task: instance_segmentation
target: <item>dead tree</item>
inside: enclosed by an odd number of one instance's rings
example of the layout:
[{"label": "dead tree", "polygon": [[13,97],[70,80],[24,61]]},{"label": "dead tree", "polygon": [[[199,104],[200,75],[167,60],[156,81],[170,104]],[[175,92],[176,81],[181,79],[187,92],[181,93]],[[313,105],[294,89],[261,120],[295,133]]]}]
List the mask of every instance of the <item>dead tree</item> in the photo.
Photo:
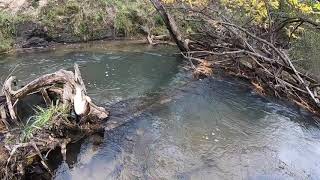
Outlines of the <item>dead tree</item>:
[{"label": "dead tree", "polygon": [[161,16],[171,36],[177,45],[179,49],[183,52],[185,52],[189,51],[188,42],[188,40],[183,38],[183,37],[174,19],[170,14],[159,0],[150,0]]}]

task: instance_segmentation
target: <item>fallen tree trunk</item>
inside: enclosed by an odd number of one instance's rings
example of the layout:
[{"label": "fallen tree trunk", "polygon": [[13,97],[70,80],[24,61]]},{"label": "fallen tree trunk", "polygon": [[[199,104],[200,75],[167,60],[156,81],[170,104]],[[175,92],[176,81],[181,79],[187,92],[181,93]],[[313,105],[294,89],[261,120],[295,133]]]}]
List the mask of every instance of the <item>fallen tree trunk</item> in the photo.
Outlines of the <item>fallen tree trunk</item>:
[{"label": "fallen tree trunk", "polygon": [[177,45],[179,49],[183,52],[185,52],[189,51],[188,42],[188,40],[187,39],[183,39],[183,37],[180,31],[179,30],[177,25],[174,19],[170,14],[165,8],[162,3],[158,0],[150,0],[161,16],[167,27],[171,36]]}]

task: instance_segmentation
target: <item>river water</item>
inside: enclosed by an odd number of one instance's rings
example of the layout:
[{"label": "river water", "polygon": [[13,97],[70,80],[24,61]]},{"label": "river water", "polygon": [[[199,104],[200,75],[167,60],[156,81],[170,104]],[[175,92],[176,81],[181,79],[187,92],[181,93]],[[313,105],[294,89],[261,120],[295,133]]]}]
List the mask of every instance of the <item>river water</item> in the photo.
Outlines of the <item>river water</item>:
[{"label": "river water", "polygon": [[183,61],[179,58],[172,55],[177,50],[173,48],[163,47],[153,48],[143,45],[131,43],[116,42],[110,44],[100,43],[81,45],[76,48],[58,48],[54,51],[49,51],[7,56],[0,59],[0,76],[3,81],[13,68],[14,74],[24,82],[32,79],[41,74],[53,72],[61,68],[72,69],[73,63],[78,63],[90,95],[96,102],[109,108],[112,114],[109,121],[122,121],[127,123],[100,136],[87,138],[78,143],[68,147],[67,162],[62,162],[53,156],[50,166],[56,170],[54,179],[59,180],[69,179],[80,180],[93,179],[97,180],[120,179],[202,179],[206,180],[229,179],[320,179],[320,137],[319,120],[303,110],[285,102],[259,96],[244,83],[217,75],[212,78],[196,81],[191,78],[189,72],[185,71]]}]

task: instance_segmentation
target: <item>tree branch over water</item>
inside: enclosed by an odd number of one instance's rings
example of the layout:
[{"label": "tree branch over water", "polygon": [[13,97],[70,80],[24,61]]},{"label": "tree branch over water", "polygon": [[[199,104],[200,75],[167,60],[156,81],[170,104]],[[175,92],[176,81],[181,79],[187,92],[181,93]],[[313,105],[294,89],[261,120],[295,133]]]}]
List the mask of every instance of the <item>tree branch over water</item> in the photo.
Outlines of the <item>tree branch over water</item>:
[{"label": "tree branch over water", "polygon": [[[196,77],[210,76],[212,71],[206,70],[209,68],[219,68],[232,75],[248,79],[259,93],[264,94],[269,94],[288,99],[305,108],[315,113],[320,114],[320,106],[318,93],[320,93],[319,82],[311,75],[307,75],[303,70],[296,67],[285,51],[275,44],[265,39],[272,39],[273,33],[268,33],[268,36],[260,37],[257,34],[263,30],[258,26],[252,26],[249,30],[234,23],[217,11],[207,13],[205,10],[198,10],[189,6],[185,6],[183,10],[185,16],[189,16],[191,20],[196,22],[198,26],[196,35],[188,35],[188,37],[181,37],[181,33],[175,34],[169,29],[175,29],[175,32],[180,32],[172,17],[167,18],[169,13],[158,0],[151,0],[164,20],[173,38],[182,52],[184,57],[193,61],[191,64],[197,73],[202,75]],[[318,29],[318,24],[309,20],[302,18],[293,18],[283,23],[277,28],[283,28],[289,23],[300,22],[309,24]],[[185,44],[180,40],[189,38],[190,42],[186,48],[181,45]],[[181,9],[172,7],[170,10],[180,11]]]}]

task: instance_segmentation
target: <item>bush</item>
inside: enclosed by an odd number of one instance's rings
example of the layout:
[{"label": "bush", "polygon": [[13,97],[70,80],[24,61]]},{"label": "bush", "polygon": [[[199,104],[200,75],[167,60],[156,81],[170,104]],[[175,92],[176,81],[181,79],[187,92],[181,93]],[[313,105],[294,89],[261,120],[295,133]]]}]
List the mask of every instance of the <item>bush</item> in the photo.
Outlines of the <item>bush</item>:
[{"label": "bush", "polygon": [[100,0],[96,0],[92,1],[88,0],[83,1],[81,0],[65,0],[57,2],[51,0],[48,5],[41,9],[39,16],[42,23],[48,27],[49,34],[53,37],[57,37],[61,33],[67,33],[79,37],[79,40],[85,40],[93,38],[93,32],[102,29],[109,28],[110,24],[110,18],[108,12],[108,8],[106,4]]},{"label": "bush", "polygon": [[166,33],[166,28],[161,18],[158,14],[149,0],[120,0],[116,1],[110,0],[101,0],[108,4],[108,6],[112,6],[115,10],[114,26],[118,35],[128,36],[132,36],[137,35],[141,33],[142,28],[146,28],[150,30],[151,33],[157,35]]},{"label": "bush", "polygon": [[9,50],[12,46],[14,34],[15,34],[15,30],[14,26],[15,18],[7,13],[3,11],[0,11],[0,52],[4,52]]},{"label": "bush", "polygon": [[0,11],[0,53],[6,52],[9,51],[12,47],[14,43],[14,39],[16,36],[16,25],[21,22],[26,21],[31,17],[24,15],[12,15],[4,11]]}]

